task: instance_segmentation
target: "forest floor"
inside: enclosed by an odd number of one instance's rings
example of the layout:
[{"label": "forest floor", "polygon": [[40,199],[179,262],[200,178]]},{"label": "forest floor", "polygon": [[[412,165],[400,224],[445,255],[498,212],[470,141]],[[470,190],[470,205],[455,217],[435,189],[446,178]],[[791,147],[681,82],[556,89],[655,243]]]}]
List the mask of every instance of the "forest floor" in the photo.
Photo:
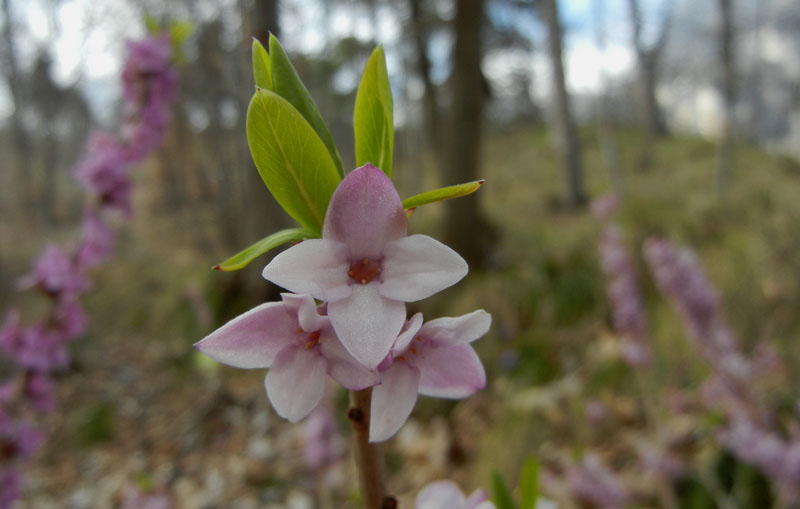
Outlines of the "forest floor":
[{"label": "forest floor", "polygon": [[[178,215],[146,210],[125,228],[115,261],[97,272],[94,291],[86,301],[92,321],[87,337],[75,343],[73,365],[58,378],[58,409],[42,423],[51,437],[28,471],[22,508],[91,508],[140,507],[147,496],[177,508],[357,507],[356,477],[348,457],[322,472],[311,472],[303,460],[303,426],[286,423],[271,410],[263,388],[264,372],[236,370],[208,362],[190,346],[213,329],[221,289],[232,276],[208,270],[225,255],[213,240],[214,221],[199,208]],[[521,129],[498,133],[488,142],[483,158],[487,184],[479,191],[486,215],[503,232],[486,271],[472,274],[459,284],[416,308],[428,315],[456,316],[482,307],[493,314],[493,329],[475,345],[490,375],[488,388],[461,403],[421,398],[413,418],[386,447],[390,491],[408,508],[416,492],[433,479],[451,478],[467,490],[489,486],[492,469],[513,482],[526,458],[587,446],[597,439],[583,417],[583,404],[590,399],[604,401],[617,416],[635,415],[635,390],[619,361],[618,342],[610,330],[603,277],[597,262],[597,243],[602,225],[585,210],[573,213],[560,206],[562,180],[553,148],[544,130]],[[705,140],[677,137],[656,141],[644,168],[641,163],[642,138],[629,131],[618,135],[623,203],[614,218],[624,229],[631,249],[638,254],[643,239],[658,234],[695,248],[720,292],[731,325],[747,348],[763,337],[773,338],[790,366],[799,367],[800,307],[800,163],[739,146],[730,188],[723,198],[714,192],[715,146]],[[646,384],[652,387],[691,385],[704,371],[665,302],[654,299],[652,284],[645,286],[657,362]],[[592,198],[608,192],[611,184],[593,132],[584,132],[586,183]],[[441,205],[430,205],[412,215],[410,230],[435,235],[440,228]],[[20,267],[37,246],[30,238],[17,251],[4,256],[9,267]],[[333,390],[330,399],[346,436],[345,397]],[[2,245],[22,234],[6,223],[0,235]],[[697,367],[677,372],[670,366],[682,361]]]}]

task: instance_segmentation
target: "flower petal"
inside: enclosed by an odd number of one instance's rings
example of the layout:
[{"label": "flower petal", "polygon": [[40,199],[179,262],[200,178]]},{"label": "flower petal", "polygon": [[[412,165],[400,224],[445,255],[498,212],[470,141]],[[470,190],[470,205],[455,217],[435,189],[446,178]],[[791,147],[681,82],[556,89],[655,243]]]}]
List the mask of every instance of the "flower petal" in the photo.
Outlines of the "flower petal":
[{"label": "flower petal", "polygon": [[298,325],[297,319],[287,313],[282,302],[272,302],[260,305],[233,319],[194,345],[204,354],[219,362],[240,368],[261,368],[270,367],[279,351],[288,345],[293,343]]},{"label": "flower petal", "polygon": [[272,282],[295,293],[306,293],[318,299],[331,301],[347,297],[350,292],[348,270],[347,249],[344,244],[323,239],[309,239],[291,247],[278,255],[263,269],[262,276]]},{"label": "flower petal", "polygon": [[325,392],[326,372],[326,361],[318,352],[293,345],[281,350],[276,357],[272,367],[267,374],[265,384],[268,397],[278,414],[292,422],[297,422],[313,410],[321,400]]},{"label": "flower petal", "polygon": [[418,494],[415,501],[415,509],[461,509],[466,507],[466,502],[465,498],[457,484],[452,481],[446,480],[431,482],[423,488]]},{"label": "flower petal", "polygon": [[381,375],[381,384],[374,387],[372,391],[369,442],[377,442],[387,440],[399,430],[412,411],[417,398],[420,375],[418,370],[404,362],[394,364]]},{"label": "flower petal", "polygon": [[[478,489],[469,496],[466,501],[466,507],[470,509],[476,508],[480,508],[482,504],[487,503],[488,499],[486,492],[482,489]],[[494,507],[492,504],[486,507]]]},{"label": "flower petal", "polygon": [[423,319],[423,314],[418,312],[405,322],[400,334],[399,334],[392,347],[391,352],[393,355],[397,355],[405,350],[416,335],[422,325]]},{"label": "flower petal", "polygon": [[359,363],[346,349],[335,335],[331,328],[330,333],[322,336],[320,344],[320,352],[327,361],[327,373],[336,381],[349,390],[361,390],[380,383],[380,375],[374,370],[369,370]]},{"label": "flower petal", "polygon": [[379,286],[381,294],[385,297],[406,302],[414,302],[428,297],[456,283],[468,273],[468,266],[461,256],[445,245],[426,235],[413,235],[389,242],[384,249],[384,258],[381,276],[382,282]]},{"label": "flower petal", "polygon": [[457,317],[445,317],[432,320],[424,324],[419,331],[419,335],[440,344],[450,344],[469,343],[481,337],[489,330],[491,323],[491,315],[483,310],[476,310],[476,311]]},{"label": "flower petal", "polygon": [[374,370],[389,352],[403,325],[406,313],[404,303],[382,297],[378,292],[375,284],[352,285],[352,293],[348,298],[328,303],[328,314],[335,331],[345,348],[366,368]]},{"label": "flower petal", "polygon": [[486,383],[485,371],[479,358],[471,346],[464,344],[443,346],[435,346],[427,348],[412,360],[415,366],[419,369],[421,374],[419,388],[420,394],[434,397],[460,399],[468,396],[485,387]]},{"label": "flower petal", "polygon": [[281,296],[287,309],[292,311],[296,315],[300,326],[304,331],[309,332],[319,331],[330,324],[329,319],[318,312],[317,305],[312,297],[307,294],[299,294],[282,293]]},{"label": "flower petal", "polygon": [[363,257],[379,257],[385,245],[389,241],[403,237],[407,234],[407,218],[399,196],[390,179],[381,171],[371,164],[367,164],[348,174],[339,185],[332,196],[325,218],[323,230],[323,238],[347,244],[351,258],[359,259]]}]

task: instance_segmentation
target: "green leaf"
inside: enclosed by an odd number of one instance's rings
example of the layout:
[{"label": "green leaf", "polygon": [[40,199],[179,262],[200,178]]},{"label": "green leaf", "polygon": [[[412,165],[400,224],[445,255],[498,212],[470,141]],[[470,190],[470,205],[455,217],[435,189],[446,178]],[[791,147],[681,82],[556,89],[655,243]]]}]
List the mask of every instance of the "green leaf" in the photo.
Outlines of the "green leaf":
[{"label": "green leaf", "polygon": [[387,176],[391,177],[392,171],[393,141],[394,133],[392,96],[388,76],[383,48],[379,45],[373,52],[366,65],[357,91],[354,115],[355,152],[357,166],[361,166],[367,163],[371,163],[383,171]]},{"label": "green leaf", "polygon": [[497,509],[516,509],[516,507],[509,489],[504,480],[496,470],[492,470],[492,501],[495,505]]},{"label": "green leaf", "polygon": [[145,14],[145,25],[147,32],[151,34],[155,34],[161,31],[161,26],[158,20],[153,16],[149,14]]},{"label": "green leaf", "polygon": [[319,236],[330,198],[340,180],[335,167],[325,146],[309,124],[291,104],[276,94],[264,89],[257,89],[248,109],[246,124],[248,142],[253,159],[263,180],[282,208],[302,226]]},{"label": "green leaf", "polygon": [[519,483],[521,502],[520,509],[535,509],[538,496],[539,461],[534,457],[529,457],[525,463],[521,472]]},{"label": "green leaf", "polygon": [[270,68],[270,59],[267,52],[259,40],[253,37],[252,51],[253,69],[254,78],[256,87],[257,87],[269,90],[273,90],[273,86]]},{"label": "green leaf", "polygon": [[272,234],[259,241],[240,252],[230,257],[212,268],[217,270],[228,271],[235,271],[243,268],[256,258],[277,247],[283,244],[304,239],[313,238],[314,234],[302,228],[293,228],[279,231]]},{"label": "green leaf", "polygon": [[403,200],[402,205],[407,210],[416,208],[420,206],[439,201],[465,196],[474,192],[484,184],[484,179],[472,182],[441,188],[416,195]]},{"label": "green leaf", "polygon": [[274,35],[270,35],[269,48],[270,69],[272,84],[271,90],[288,101],[308,122],[325,145],[341,179],[344,175],[342,163],[331,134],[309,92],[303,84],[278,40]]}]

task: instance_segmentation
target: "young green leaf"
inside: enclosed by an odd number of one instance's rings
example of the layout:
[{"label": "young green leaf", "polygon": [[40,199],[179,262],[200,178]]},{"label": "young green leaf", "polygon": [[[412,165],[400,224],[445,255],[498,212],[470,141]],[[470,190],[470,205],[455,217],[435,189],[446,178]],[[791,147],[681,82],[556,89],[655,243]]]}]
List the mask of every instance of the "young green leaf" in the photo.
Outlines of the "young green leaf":
[{"label": "young green leaf", "polygon": [[357,91],[354,115],[355,152],[357,166],[361,166],[367,163],[372,163],[384,172],[387,176],[391,177],[394,133],[393,120],[393,107],[391,91],[383,48],[379,45],[373,52],[366,65]]},{"label": "young green leaf", "polygon": [[238,253],[230,257],[212,268],[217,270],[228,271],[235,271],[243,268],[256,258],[277,247],[288,242],[292,242],[315,237],[313,233],[301,228],[293,228],[279,231],[272,234],[264,238]]},{"label": "young green leaf", "polygon": [[535,509],[538,496],[538,486],[539,464],[536,458],[530,457],[525,463],[520,475],[519,485],[521,502],[520,509]]},{"label": "young green leaf", "polygon": [[301,225],[316,235],[320,235],[324,217],[332,194],[340,180],[333,162],[323,143],[308,123],[292,105],[275,93],[259,88],[249,105],[246,122],[248,144],[255,164],[264,182],[283,209]]},{"label": "young green leaf", "polygon": [[497,509],[516,509],[516,508],[513,498],[507,485],[501,476],[496,470],[492,470],[492,501],[495,505]]},{"label": "young green leaf", "polygon": [[402,205],[407,210],[416,208],[420,206],[439,201],[465,196],[474,192],[483,185],[484,180],[480,180],[467,183],[441,188],[416,195],[403,200]]},{"label": "young green leaf", "polygon": [[253,69],[254,79],[256,87],[269,90],[273,90],[273,85],[270,68],[270,59],[267,52],[259,40],[253,37],[252,51]]},{"label": "young green leaf", "polygon": [[335,165],[340,178],[344,176],[342,163],[331,134],[309,92],[303,84],[278,40],[274,35],[270,35],[269,46],[270,71],[273,85],[270,89],[291,103],[312,127],[324,144],[330,155]]}]

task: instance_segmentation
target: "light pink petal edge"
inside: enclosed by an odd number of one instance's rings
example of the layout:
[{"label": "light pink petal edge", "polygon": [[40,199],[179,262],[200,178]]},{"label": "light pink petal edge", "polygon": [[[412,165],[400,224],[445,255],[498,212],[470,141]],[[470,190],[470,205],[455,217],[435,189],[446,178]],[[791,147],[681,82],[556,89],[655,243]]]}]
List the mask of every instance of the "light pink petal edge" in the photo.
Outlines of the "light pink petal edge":
[{"label": "light pink petal edge", "polygon": [[468,273],[468,266],[462,257],[445,245],[426,235],[412,235],[388,243],[384,249],[384,258],[381,276],[382,282],[379,286],[381,294],[388,298],[408,302],[421,300],[451,286],[463,278]]},{"label": "light pink petal edge", "polygon": [[332,196],[326,215],[323,228],[323,238],[345,243],[348,248],[352,259],[379,257],[387,242],[403,237],[407,234],[407,218],[397,191],[389,178],[380,170],[368,163],[348,174],[339,185]]},{"label": "light pink petal edge", "polygon": [[404,323],[406,314],[404,303],[384,298],[378,292],[374,284],[352,286],[352,293],[348,298],[328,303],[328,315],[335,331],[345,348],[368,369],[374,370],[388,354]]},{"label": "light pink petal edge", "polygon": [[432,320],[424,324],[419,331],[418,335],[438,343],[450,344],[469,343],[479,338],[488,332],[491,325],[491,315],[483,310],[476,310],[476,311],[457,317],[444,317]]},{"label": "light pink petal edge", "polygon": [[467,344],[458,344],[445,346],[436,346],[425,348],[413,361],[415,366],[419,369],[421,374],[419,386],[420,394],[434,397],[458,399],[467,397],[486,387],[486,376],[484,368],[479,358],[471,346]]},{"label": "light pink petal edge", "polygon": [[219,362],[240,368],[246,369],[271,367],[275,357],[282,348],[293,343],[299,322],[285,311],[283,302],[272,302],[260,305],[233,319],[194,345],[202,353]]},{"label": "light pink petal edge", "polygon": [[406,363],[395,363],[381,375],[381,384],[374,387],[372,391],[371,410],[369,437],[369,442],[379,442],[387,440],[399,430],[413,410],[417,397],[418,391],[419,371]]},{"label": "light pink petal edge", "polygon": [[270,401],[278,414],[291,422],[297,422],[310,413],[320,402],[325,392],[326,374],[326,360],[313,349],[309,350],[296,346],[288,346],[279,352],[272,367],[267,374],[265,380],[266,391]]},{"label": "light pink petal edge", "polygon": [[309,239],[289,248],[276,256],[263,270],[262,277],[295,293],[308,294],[317,299],[331,301],[347,297],[350,293],[348,270],[349,266],[346,245],[323,239]]}]

